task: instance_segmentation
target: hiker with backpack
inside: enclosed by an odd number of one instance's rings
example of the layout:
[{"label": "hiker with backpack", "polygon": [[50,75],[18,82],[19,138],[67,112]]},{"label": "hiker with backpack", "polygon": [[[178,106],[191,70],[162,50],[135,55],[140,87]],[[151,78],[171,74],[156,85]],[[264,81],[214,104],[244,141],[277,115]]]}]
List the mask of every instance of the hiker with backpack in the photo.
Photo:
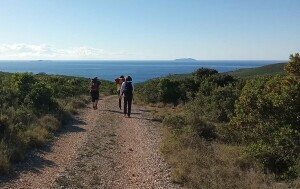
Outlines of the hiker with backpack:
[{"label": "hiker with backpack", "polygon": [[131,112],[131,108],[133,97],[133,93],[134,87],[132,82],[132,78],[129,76],[127,76],[125,80],[126,81],[122,83],[121,89],[121,93],[124,97],[124,115],[126,118],[126,114],[127,115],[129,119],[130,117]]},{"label": "hiker with backpack", "polygon": [[93,108],[94,110],[98,109],[97,104],[98,104],[99,96],[99,88],[101,83],[96,76],[95,78],[93,78],[90,82],[90,94],[92,98]]},{"label": "hiker with backpack", "polygon": [[121,105],[122,99],[121,88],[122,84],[125,80],[124,76],[122,74],[120,77],[115,79],[115,83],[117,87],[117,92],[119,99],[118,97],[119,103],[119,107],[121,111]]}]

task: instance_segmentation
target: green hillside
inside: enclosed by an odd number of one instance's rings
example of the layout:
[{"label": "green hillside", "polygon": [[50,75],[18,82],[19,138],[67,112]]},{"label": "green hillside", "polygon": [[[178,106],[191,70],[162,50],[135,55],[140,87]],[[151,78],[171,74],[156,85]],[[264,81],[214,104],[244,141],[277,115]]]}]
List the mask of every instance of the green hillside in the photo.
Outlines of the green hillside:
[{"label": "green hillside", "polygon": [[[233,76],[244,77],[249,77],[263,75],[273,75],[278,74],[283,75],[285,74],[284,67],[287,64],[285,63],[275,63],[277,64],[272,64],[254,68],[247,68],[235,70],[236,71],[227,72],[225,73]],[[167,78],[173,80],[179,80],[190,79],[192,78],[192,74],[190,73],[188,74],[173,74],[166,77]]]},{"label": "green hillside", "polygon": [[286,63],[276,63],[278,64],[273,64],[260,67],[255,68],[251,68],[239,69],[235,71],[229,72],[228,73],[228,74],[236,76],[245,77],[247,77],[259,75],[269,75],[280,74],[284,74],[284,65],[286,65]]}]

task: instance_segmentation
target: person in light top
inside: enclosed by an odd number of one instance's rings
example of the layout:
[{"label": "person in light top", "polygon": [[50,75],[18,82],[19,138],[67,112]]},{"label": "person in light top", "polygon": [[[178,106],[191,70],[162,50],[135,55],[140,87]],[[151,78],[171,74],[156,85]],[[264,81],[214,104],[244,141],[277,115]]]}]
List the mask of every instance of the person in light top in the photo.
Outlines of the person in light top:
[{"label": "person in light top", "polygon": [[121,89],[120,93],[121,91],[122,96],[124,96],[124,116],[126,117],[127,114],[128,118],[130,118],[131,111],[131,107],[133,98],[134,85],[133,85],[131,76],[127,76],[125,79],[125,82],[122,83]]},{"label": "person in light top", "polygon": [[120,77],[115,79],[115,83],[117,87],[117,92],[119,99],[118,97],[119,103],[119,107],[121,111],[121,104],[122,100],[121,95],[122,97],[120,90],[121,92],[121,88],[122,84],[125,80],[124,76],[122,74]]}]

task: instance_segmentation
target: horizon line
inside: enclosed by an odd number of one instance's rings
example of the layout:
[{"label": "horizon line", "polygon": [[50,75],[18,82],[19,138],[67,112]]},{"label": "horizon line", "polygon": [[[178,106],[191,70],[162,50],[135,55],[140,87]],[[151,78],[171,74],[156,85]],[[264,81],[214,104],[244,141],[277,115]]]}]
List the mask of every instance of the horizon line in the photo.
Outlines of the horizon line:
[{"label": "horizon line", "polygon": [[0,61],[177,61],[188,62],[207,61],[288,61],[288,58],[287,60],[279,59],[199,59],[189,60],[171,59],[131,59],[124,59],[120,60],[114,59],[76,59],[38,59],[0,59]]}]

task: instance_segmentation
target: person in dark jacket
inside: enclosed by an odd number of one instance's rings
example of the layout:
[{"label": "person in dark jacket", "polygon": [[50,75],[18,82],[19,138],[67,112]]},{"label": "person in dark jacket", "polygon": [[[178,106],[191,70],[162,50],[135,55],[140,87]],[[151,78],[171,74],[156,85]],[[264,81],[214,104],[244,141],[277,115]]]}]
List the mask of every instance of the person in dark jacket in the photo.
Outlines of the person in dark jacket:
[{"label": "person in dark jacket", "polygon": [[97,105],[99,100],[99,88],[101,83],[96,76],[95,78],[93,78],[90,82],[90,87],[89,85],[90,93],[90,94],[92,98],[93,108],[94,110],[98,109]]},{"label": "person in dark jacket", "polygon": [[130,119],[131,109],[131,108],[133,97],[134,86],[132,82],[132,78],[129,76],[128,75],[125,79],[125,82],[122,83],[121,89],[121,93],[124,97],[124,115],[126,118],[126,114]]}]

